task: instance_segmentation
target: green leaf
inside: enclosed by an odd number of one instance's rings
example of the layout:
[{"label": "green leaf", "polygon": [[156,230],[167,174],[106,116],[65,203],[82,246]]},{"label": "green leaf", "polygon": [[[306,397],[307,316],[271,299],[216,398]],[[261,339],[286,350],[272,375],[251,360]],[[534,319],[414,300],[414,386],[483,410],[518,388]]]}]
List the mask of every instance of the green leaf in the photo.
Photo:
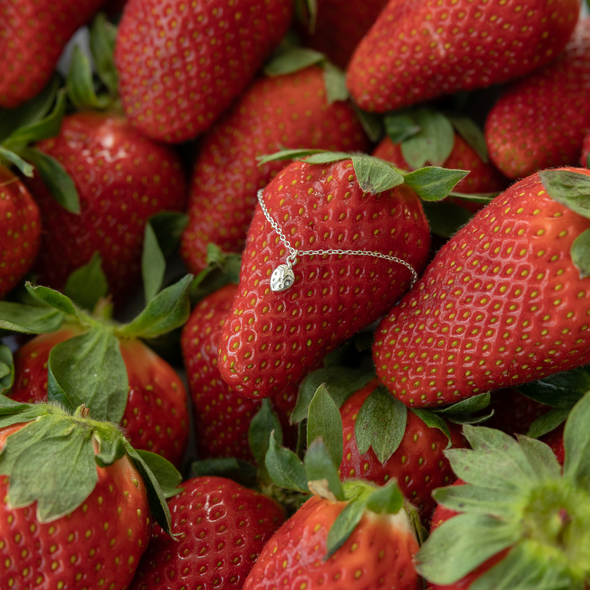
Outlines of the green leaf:
[{"label": "green leaf", "polygon": [[156,296],[162,285],[166,268],[166,261],[158,243],[156,235],[149,221],[145,226],[141,265],[145,296],[146,302],[149,304]]},{"label": "green leaf", "polygon": [[357,117],[369,139],[373,143],[377,143],[380,139],[383,133],[383,126],[381,116],[375,113],[369,113],[358,108],[358,106],[353,103],[353,109]]},{"label": "green leaf", "polygon": [[102,328],[94,328],[83,334],[64,341],[54,346],[49,355],[48,370],[49,378],[48,399],[57,401],[67,406],[75,408],[83,404],[89,408],[93,419],[112,422],[118,424],[122,419],[127,401],[129,386],[126,368],[121,355],[118,339],[109,331]]},{"label": "green leaf", "polygon": [[160,292],[132,322],[117,329],[117,334],[122,337],[151,338],[168,332],[183,325],[187,320],[190,314],[190,305],[188,297],[189,288],[193,278],[193,275],[186,275],[183,279]]},{"label": "green leaf", "polygon": [[438,236],[445,238],[450,238],[462,227],[470,220],[473,214],[466,209],[452,202],[422,202],[423,208],[428,220],[431,231]]},{"label": "green leaf", "polygon": [[569,409],[554,408],[542,415],[533,422],[529,428],[526,436],[537,439],[554,430],[564,422],[570,413]]},{"label": "green leaf", "polygon": [[327,367],[308,374],[301,384],[297,401],[290,418],[291,423],[295,424],[300,422],[308,417],[310,403],[319,387],[324,383],[328,391],[338,408],[354,393],[367,385],[375,376],[373,370],[361,369],[354,369],[346,367]]},{"label": "green leaf", "polygon": [[402,155],[412,170],[421,168],[427,163],[433,166],[442,166],[450,155],[454,146],[454,130],[447,117],[429,108],[421,108],[413,111],[412,116],[421,131],[404,140],[401,146]]},{"label": "green leaf", "polygon": [[322,480],[327,480],[329,490],[333,493],[337,500],[343,501],[345,498],[344,493],[338,473],[338,467],[334,463],[322,439],[320,438],[313,441],[305,454],[304,465],[308,482]]},{"label": "green leaf", "polygon": [[334,522],[328,534],[326,543],[327,547],[327,553],[323,560],[326,561],[341,547],[344,545],[362,518],[366,507],[366,499],[358,499],[350,501],[338,516]]},{"label": "green leaf", "polygon": [[95,454],[95,462],[100,467],[106,467],[112,465],[126,454],[126,449],[124,439],[122,436],[110,437],[109,436],[105,437],[100,432],[95,434],[95,439],[98,443],[99,447],[99,452]]},{"label": "green leaf", "polygon": [[109,105],[110,101],[109,96],[97,96],[95,91],[91,64],[88,58],[79,46],[75,46],[73,51],[71,63],[66,82],[66,87],[68,95],[73,105],[79,110],[87,110],[104,109]]},{"label": "green leaf", "polygon": [[412,408],[412,412],[416,415],[430,428],[437,428],[447,437],[448,441],[447,448],[451,447],[452,443],[450,431],[446,422],[441,416],[434,412],[424,409],[416,408]]},{"label": "green leaf", "polygon": [[324,385],[320,385],[315,394],[310,404],[307,428],[307,437],[308,447],[318,438],[322,439],[335,466],[339,467],[342,461],[343,449],[343,430],[340,412],[337,406]]},{"label": "green leaf", "polygon": [[328,104],[332,104],[337,101],[346,101],[349,97],[349,92],[346,85],[346,74],[341,70],[329,62],[326,62],[324,68],[324,79],[327,95],[327,100]]},{"label": "green leaf", "polygon": [[90,29],[90,47],[98,75],[111,94],[116,95],[118,91],[118,74],[114,62],[113,54],[116,41],[117,27],[109,22],[103,13],[99,13],[95,18]]},{"label": "green leaf", "polygon": [[468,485],[455,485],[436,489],[432,494],[437,503],[449,509],[457,512],[491,516],[506,521],[519,517],[520,506],[524,499],[520,493],[515,491],[510,492],[505,490],[499,491]]},{"label": "green leaf", "polygon": [[21,152],[27,159],[33,163],[37,171],[53,197],[58,204],[66,210],[74,214],[79,215],[81,210],[80,203],[80,198],[75,183],[62,164],[55,158],[35,148],[27,148]]},{"label": "green leaf", "polygon": [[573,264],[574,264],[579,271],[579,275],[582,280],[590,276],[590,229],[581,233],[574,241],[570,251]]},{"label": "green leaf", "polygon": [[565,451],[564,476],[571,479],[584,489],[590,488],[590,428],[587,427],[590,423],[590,393],[588,393],[577,403],[571,411],[566,423],[563,436]]},{"label": "green leaf", "polygon": [[138,454],[149,468],[157,480],[163,495],[167,499],[175,496],[181,493],[182,489],[178,487],[182,481],[182,476],[172,463],[160,455],[144,450],[137,450]]},{"label": "green leaf", "polygon": [[458,115],[449,115],[448,117],[455,129],[471,148],[477,153],[484,163],[489,163],[489,157],[485,137],[483,132],[480,128],[471,118]]},{"label": "green leaf", "polygon": [[191,284],[189,291],[190,300],[194,305],[203,298],[230,283],[238,284],[241,265],[241,255],[222,252],[220,248],[214,244],[210,243],[207,246],[207,261],[208,267],[202,271],[196,276]]},{"label": "green leaf", "polygon": [[554,200],[583,217],[590,218],[590,176],[581,173],[564,170],[545,170],[539,172],[539,176],[549,196]]},{"label": "green leaf", "polygon": [[173,211],[162,211],[149,217],[149,222],[156,235],[158,243],[163,254],[167,258],[171,256],[176,250],[180,242],[184,230],[188,222],[188,216],[184,213]]},{"label": "green leaf", "polygon": [[547,444],[532,438],[522,435],[517,434],[517,438],[521,449],[526,456],[529,463],[541,479],[552,480],[560,479],[562,470],[560,465],[553,451]]},{"label": "green leaf", "polygon": [[379,514],[396,514],[404,507],[404,497],[395,480],[391,480],[386,485],[376,489],[368,498],[367,503],[367,508],[373,512]]},{"label": "green leaf", "polygon": [[405,176],[405,183],[411,187],[423,201],[434,202],[439,201],[447,197],[456,185],[459,182],[469,174],[469,171],[461,170],[456,170],[434,167],[426,167],[411,172]]},{"label": "green leaf", "polygon": [[18,155],[12,151],[7,149],[0,145],[0,162],[4,160],[11,164],[15,165],[25,176],[30,177],[34,177],[34,167],[29,164]]},{"label": "green leaf", "polygon": [[494,410],[482,415],[478,413],[489,407],[491,400],[490,392],[486,392],[461,401],[445,408],[431,409],[438,414],[442,414],[448,420],[457,424],[475,424],[486,421],[493,416]]},{"label": "green leaf", "polygon": [[387,114],[384,118],[385,131],[394,144],[398,144],[402,143],[408,139],[417,135],[422,129],[415,119],[411,115],[411,111],[403,110]]},{"label": "green leaf", "polygon": [[34,286],[30,283],[26,283],[27,290],[35,299],[60,311],[68,315],[78,316],[78,313],[71,300],[60,292],[44,286]]},{"label": "green leaf", "polygon": [[272,409],[269,401],[266,397],[262,402],[260,409],[251,421],[248,433],[248,442],[256,463],[260,466],[264,465],[265,459],[268,449],[270,434],[274,432],[277,441],[280,446],[283,442],[282,429],[279,419]]},{"label": "green leaf", "polygon": [[191,467],[195,477],[212,476],[224,477],[230,479],[247,487],[254,487],[257,483],[257,471],[256,467],[244,461],[233,458],[217,458],[215,459],[207,459],[193,463]]},{"label": "green leaf", "polygon": [[564,372],[551,375],[541,380],[517,386],[517,390],[526,396],[540,402],[556,408],[569,409],[573,407],[590,389],[590,365],[587,365]]},{"label": "green leaf", "polygon": [[373,194],[377,194],[391,189],[404,183],[404,178],[391,164],[380,159],[369,156],[361,156],[353,155],[351,158],[358,182],[362,190]]},{"label": "green leaf", "polygon": [[12,331],[29,334],[35,334],[50,333],[59,329],[63,323],[64,319],[64,314],[52,307],[46,306],[34,306],[18,303],[4,301],[0,301],[0,328]]},{"label": "green leaf", "polygon": [[0,395],[5,395],[7,391],[11,388],[14,382],[15,371],[12,353],[8,347],[0,343]]},{"label": "green leaf", "polygon": [[101,256],[99,252],[95,252],[88,263],[72,272],[68,278],[64,290],[65,295],[80,307],[89,311],[93,310],[100,299],[107,296],[109,291],[107,280],[101,267]]},{"label": "green leaf", "polygon": [[[257,157],[258,162],[258,166],[271,162],[299,159],[312,155],[330,153],[320,149],[288,149],[286,150],[282,150],[278,152]],[[346,158],[343,157],[339,159],[345,159],[351,157],[346,153]]]},{"label": "green leaf", "polygon": [[355,425],[355,437],[358,450],[361,455],[366,453],[372,447],[380,463],[385,463],[398,448],[405,433],[407,417],[407,407],[392,396],[384,385],[379,385],[365,401],[359,412]]},{"label": "green leaf", "polygon": [[[351,159],[351,155],[347,153],[343,152],[332,152],[321,150],[308,150],[311,154],[305,157],[303,156],[297,158],[309,164],[328,164],[348,159]],[[313,151],[318,153],[312,153]]]},{"label": "green leaf", "polygon": [[265,75],[272,77],[288,74],[304,69],[312,65],[323,63],[326,59],[325,55],[312,49],[300,47],[292,47],[281,53],[265,65],[264,70]]},{"label": "green leaf", "polygon": [[269,446],[265,461],[266,468],[273,482],[280,487],[304,493],[308,493],[307,478],[304,466],[296,454],[284,447],[279,446],[273,434],[269,438]]},{"label": "green leaf", "polygon": [[494,200],[501,192],[475,193],[463,193],[455,191],[450,191],[449,196],[460,199],[466,201],[473,202],[481,204],[487,204]]}]

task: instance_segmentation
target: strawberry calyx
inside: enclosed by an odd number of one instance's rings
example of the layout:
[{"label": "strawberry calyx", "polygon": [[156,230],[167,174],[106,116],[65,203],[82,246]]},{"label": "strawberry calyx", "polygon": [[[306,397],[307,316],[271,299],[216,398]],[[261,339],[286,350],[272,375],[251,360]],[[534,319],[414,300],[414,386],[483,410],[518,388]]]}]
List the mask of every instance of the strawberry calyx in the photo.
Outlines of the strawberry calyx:
[{"label": "strawberry calyx", "polygon": [[207,246],[207,255],[206,259],[207,267],[200,272],[194,279],[191,285],[189,295],[192,304],[194,305],[205,297],[229,283],[238,284],[242,259],[241,254],[223,252],[216,244],[210,243]]},{"label": "strawberry calyx", "polygon": [[516,440],[502,432],[487,428],[466,426],[464,432],[473,450],[462,449],[445,452],[454,471],[465,484],[438,489],[434,494],[437,501],[445,507],[460,513],[437,528],[417,556],[417,570],[428,580],[436,584],[453,584],[502,551],[508,552],[499,562],[477,578],[474,586],[479,590],[491,590],[500,586],[502,580],[518,581],[523,590],[543,587],[581,589],[590,581],[590,467],[587,458],[590,436],[587,426],[590,415],[590,395],[586,394],[576,405],[567,420],[564,432],[565,461],[563,473],[550,447],[539,441],[523,436]]}]

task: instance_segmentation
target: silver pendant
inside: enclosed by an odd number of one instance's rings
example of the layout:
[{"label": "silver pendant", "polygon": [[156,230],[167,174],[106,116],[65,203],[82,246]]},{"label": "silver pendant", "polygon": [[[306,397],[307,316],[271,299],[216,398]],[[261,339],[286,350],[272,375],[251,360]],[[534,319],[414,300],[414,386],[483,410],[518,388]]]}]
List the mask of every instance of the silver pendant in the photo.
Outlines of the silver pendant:
[{"label": "silver pendant", "polygon": [[270,284],[272,292],[280,292],[289,289],[294,284],[295,280],[293,269],[288,265],[279,265],[273,272],[271,276]]}]

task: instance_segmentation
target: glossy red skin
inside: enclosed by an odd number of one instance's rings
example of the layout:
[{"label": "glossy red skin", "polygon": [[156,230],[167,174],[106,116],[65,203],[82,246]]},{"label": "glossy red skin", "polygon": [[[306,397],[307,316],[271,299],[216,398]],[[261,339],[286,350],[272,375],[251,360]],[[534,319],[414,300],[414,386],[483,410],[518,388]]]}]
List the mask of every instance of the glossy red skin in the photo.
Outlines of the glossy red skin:
[{"label": "glossy red skin", "polygon": [[213,128],[205,138],[195,166],[189,203],[189,222],[183,236],[181,252],[191,271],[198,273],[207,266],[207,243],[215,243],[225,252],[239,252],[243,250],[257,200],[255,191],[266,186],[279,170],[285,167],[285,161],[274,162],[259,166],[257,157],[276,152],[283,148],[316,148],[334,151],[367,151],[369,142],[351,106],[345,102],[337,101],[330,105],[327,103],[323,69],[317,65],[291,74],[257,80],[224,119]]},{"label": "glossy red skin", "polygon": [[[97,466],[98,484],[82,505],[66,516],[48,523],[41,523],[37,520],[35,504],[22,508],[10,509],[4,500],[0,505],[0,556],[3,566],[0,572],[0,587],[19,589],[39,588],[44,589],[98,587],[125,590],[131,581],[140,559],[148,544],[151,529],[150,512],[146,489],[141,477],[126,456],[111,466],[103,468]],[[6,438],[24,425],[20,424],[0,430],[0,446],[4,445]],[[7,498],[9,477],[2,475],[0,479],[0,493],[2,498]]]},{"label": "glossy red skin", "polygon": [[[236,284],[229,284],[205,298],[194,308],[183,330],[181,344],[193,404],[194,418],[199,449],[199,458],[233,457],[248,461],[254,460],[248,441],[248,433],[252,419],[259,410],[262,402],[245,398],[232,391],[222,379],[217,369],[218,343],[222,328],[238,288]],[[296,387],[290,387],[274,397],[271,403],[280,420],[285,438],[284,443],[291,447],[296,441],[296,429],[289,424],[289,416],[296,402],[298,391]]]},{"label": "glossy red skin", "polygon": [[22,182],[7,168],[0,165],[0,299],[15,286],[31,267],[39,249],[41,229],[39,210],[35,202]]},{"label": "glossy red skin", "polygon": [[493,410],[494,414],[490,419],[485,422],[484,426],[500,430],[510,435],[519,434],[526,434],[535,420],[550,410],[551,407],[531,399],[521,394],[517,390],[511,389],[507,389],[495,392],[492,392],[491,403],[487,411]]},{"label": "glossy red skin", "polygon": [[420,582],[412,564],[413,555],[418,551],[418,545],[407,524],[393,528],[386,516],[369,515],[365,513],[350,537],[331,559],[324,561],[328,531],[341,511],[346,507],[346,502],[333,502],[314,496],[306,502],[300,510],[284,524],[267,544],[243,586],[243,590],[271,590],[279,587],[285,590],[319,590],[326,587],[332,590],[373,590],[379,588],[394,588],[398,590],[415,590],[420,587]]},{"label": "glossy red skin", "polygon": [[140,281],[140,264],[145,224],[150,216],[164,210],[184,211],[187,190],[180,160],[173,150],[144,138],[124,119],[119,116],[92,112],[74,114],[64,118],[60,133],[57,137],[41,142],[35,147],[59,160],[73,179],[80,195],[82,214],[76,215],[68,212],[57,204],[42,181],[38,177],[26,181],[40,208],[43,225],[42,244],[36,266],[40,283],[59,289],[64,287],[67,278],[72,271],[88,262],[96,250],[102,254],[102,267],[107,277],[111,292],[119,301],[137,288]]},{"label": "glossy red skin", "polygon": [[66,43],[76,30],[93,16],[105,0],[27,0],[3,0],[0,10],[0,53],[3,59],[3,66],[0,71],[0,108],[14,108],[36,95],[50,79]]},{"label": "glossy red skin", "polygon": [[[284,292],[270,292],[270,275],[277,266],[285,263],[287,252],[258,205],[244,254],[240,276],[240,286],[220,339],[218,365],[222,377],[235,391],[247,397],[268,397],[280,391],[287,385],[298,383],[324,356],[359,330],[374,321],[390,308],[410,285],[411,272],[401,264],[369,256],[303,256],[294,268],[295,284]],[[295,248],[310,249],[341,248],[386,253],[406,260],[419,273],[425,264],[430,240],[429,229],[418,197],[408,186],[402,185],[378,195],[362,193],[349,159],[327,165],[312,165],[297,161],[284,168],[264,191],[264,201],[270,214],[281,221],[281,227]]]},{"label": "glossy red skin", "polygon": [[352,2],[345,0],[317,0],[317,14],[313,31],[310,32],[309,18],[305,17],[304,22],[296,21],[297,29],[305,46],[310,47],[326,55],[331,62],[341,69],[345,69],[357,46],[369,30],[389,0],[366,0],[362,2]]},{"label": "glossy red skin", "polygon": [[587,98],[590,88],[590,18],[580,21],[567,48],[558,61],[513,84],[498,101],[489,114],[485,126],[486,139],[491,159],[506,176],[513,179],[525,177],[541,169],[566,165],[575,165],[578,160],[584,137],[590,129],[590,107]]},{"label": "glossy red skin", "polygon": [[565,451],[563,435],[564,431],[564,423],[549,433],[543,436],[540,440],[550,446],[557,458],[558,461],[563,467],[565,459]]},{"label": "glossy red skin", "polygon": [[[575,238],[590,227],[590,221],[570,211],[547,196],[539,178],[536,174],[515,184],[481,211],[442,248],[414,288],[382,321],[377,329],[373,352],[378,377],[400,401],[410,406],[427,407],[452,403],[479,393],[531,381],[590,362],[589,332],[590,282],[581,278],[571,260],[570,249]],[[582,169],[565,169],[589,175],[590,171]]]},{"label": "glossy red skin", "polygon": [[148,548],[129,590],[153,590],[157,589],[178,590],[200,588],[240,588],[263,548],[275,531],[284,522],[284,514],[280,506],[270,498],[227,479],[216,477],[202,477],[190,479],[182,484],[184,491],[168,501],[172,519],[172,531],[180,537],[177,542],[156,525]]},{"label": "glossy red skin", "polygon": [[544,65],[556,57],[565,46],[576,24],[580,8],[577,0],[509,0],[500,7],[498,2],[474,3],[470,0],[391,0],[356,50],[348,67],[347,84],[356,103],[364,110],[378,112],[393,110],[459,91],[486,87],[516,78]]},{"label": "glossy red skin", "polygon": [[127,116],[142,133],[156,140],[177,143],[194,137],[207,130],[245,89],[266,58],[279,43],[289,28],[292,14],[292,0],[272,0],[262,3],[257,0],[164,0],[128,0],[120,23],[115,51],[115,62],[119,73],[120,93]]},{"label": "glossy red skin", "polygon": [[[496,169],[493,165],[484,162],[478,154],[467,143],[460,135],[456,134],[452,152],[442,166],[451,169],[468,170],[469,174],[455,186],[455,191],[467,194],[497,192],[503,191],[507,186],[508,182]],[[404,158],[401,148],[401,144],[394,144],[390,138],[386,136],[375,149],[372,155],[393,163],[398,167],[407,170],[414,170]],[[484,205],[457,198],[451,198],[450,200],[472,212],[480,210]]]},{"label": "glossy red skin", "polygon": [[[188,441],[189,421],[186,392],[182,382],[169,364],[158,356],[139,340],[120,340],[121,353],[127,369],[130,387],[127,404],[121,425],[134,448],[151,451],[165,457],[176,466],[180,465]],[[54,333],[38,336],[19,349],[15,355],[15,383],[9,394],[13,400],[29,403],[47,400],[47,364],[50,351],[55,345],[80,333],[79,329],[66,327]]]},{"label": "glossy red skin", "polygon": [[[342,417],[344,446],[343,451],[343,458],[339,471],[342,479],[363,479],[382,486],[392,478],[396,478],[404,497],[418,508],[421,518],[428,521],[437,505],[431,495],[434,489],[451,484],[456,478],[443,452],[447,447],[449,441],[445,434],[436,428],[430,428],[412,412],[408,412],[406,430],[399,447],[385,463],[381,464],[371,447],[367,453],[360,455],[356,443],[355,430],[356,418],[364,402],[380,383],[377,379],[373,379],[367,386],[355,393],[342,405],[340,412]],[[465,447],[466,443],[461,433],[461,428],[454,424],[447,423],[451,434],[453,448]]]}]

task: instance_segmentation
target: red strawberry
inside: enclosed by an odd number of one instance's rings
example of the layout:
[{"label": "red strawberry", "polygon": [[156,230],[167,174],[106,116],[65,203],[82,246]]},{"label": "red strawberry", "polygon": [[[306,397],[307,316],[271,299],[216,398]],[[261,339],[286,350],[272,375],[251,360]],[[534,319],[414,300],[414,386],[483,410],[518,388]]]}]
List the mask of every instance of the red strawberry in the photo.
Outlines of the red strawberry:
[{"label": "red strawberry", "polygon": [[335,590],[351,590],[357,588],[394,588],[398,590],[416,590],[421,584],[411,561],[419,547],[404,509],[396,514],[378,514],[365,510],[359,523],[344,544],[329,559],[325,559],[328,533],[338,516],[348,504],[344,501],[336,502],[314,496],[272,537],[265,547],[244,585],[244,590],[270,590],[276,588],[287,590],[318,590],[324,588]]},{"label": "red strawberry", "polygon": [[[481,211],[442,248],[413,289],[379,325],[373,350],[378,376],[399,400],[409,406],[430,406],[448,404],[487,390],[517,385],[590,362],[588,311],[590,299],[587,279],[580,278],[580,271],[573,264],[570,252],[573,241],[590,226],[590,221],[548,197],[540,176],[536,174],[515,184]],[[583,169],[563,169],[582,180],[590,171]]]},{"label": "red strawberry", "polygon": [[32,265],[39,248],[39,241],[41,230],[38,207],[21,181],[4,166],[0,166],[0,238],[0,299],[14,287]]},{"label": "red strawberry", "polygon": [[269,539],[284,520],[283,510],[271,499],[225,478],[215,477],[202,477],[189,480],[183,484],[184,491],[169,502],[172,519],[172,528],[179,538],[175,541],[158,526],[154,530],[150,543],[129,590],[150,590],[162,588],[169,590],[179,590],[187,588],[242,588],[245,579]]},{"label": "red strawberry", "polygon": [[115,299],[121,299],[133,289],[140,276],[140,262],[145,223],[150,216],[163,210],[183,210],[186,188],[179,158],[171,149],[157,144],[141,136],[129,123],[119,116],[89,112],[73,114],[64,118],[60,134],[54,138],[40,142],[37,147],[61,162],[74,181],[80,195],[81,215],[70,213],[57,204],[39,177],[27,182],[40,207],[43,224],[43,238],[37,265],[41,283],[61,288],[72,271],[88,262],[95,251],[102,253],[102,265]]},{"label": "red strawberry", "polygon": [[350,105],[341,101],[328,104],[323,69],[317,65],[291,74],[259,79],[254,83],[226,118],[212,129],[204,140],[195,168],[189,205],[189,223],[183,237],[182,254],[192,272],[198,272],[206,266],[207,243],[216,243],[224,252],[238,252],[243,249],[256,204],[256,191],[266,186],[273,176],[284,167],[285,162],[271,162],[258,166],[257,157],[274,152],[281,148],[301,148],[310,147],[341,151],[367,151],[368,140]]},{"label": "red strawberry", "polygon": [[75,2],[68,0],[4,0],[0,9],[0,53],[5,64],[0,73],[0,108],[14,108],[39,93],[51,77],[66,43],[77,29],[87,21],[98,10],[105,0],[82,0]]},{"label": "red strawberry", "polygon": [[[121,425],[134,447],[160,454],[176,465],[180,464],[187,444],[189,431],[189,420],[185,388],[173,368],[138,339],[121,339],[119,343],[129,379],[129,391],[127,404]],[[15,383],[9,394],[12,399],[21,402],[47,401],[47,365],[50,352],[55,345],[82,332],[78,326],[68,326],[54,333],[38,336],[19,349],[15,356]]]},{"label": "red strawberry", "polygon": [[497,167],[507,176],[514,179],[527,176],[538,170],[550,167],[577,164],[584,137],[590,129],[590,110],[586,98],[590,89],[590,19],[585,19],[578,24],[571,41],[557,62],[513,84],[499,100],[488,115],[485,132],[490,156]]},{"label": "red strawberry", "polygon": [[541,416],[549,411],[552,407],[536,401],[521,394],[516,390],[512,389],[506,389],[492,393],[492,399],[490,407],[494,412],[493,416],[485,422],[485,426],[497,429],[511,435],[518,434],[526,434],[533,423]]},{"label": "red strawberry", "polygon": [[120,93],[127,115],[132,123],[145,135],[161,141],[180,142],[196,136],[209,128],[215,121],[245,89],[264,60],[277,45],[288,29],[292,13],[292,0],[270,0],[262,4],[256,0],[220,0],[188,2],[184,0],[129,0],[120,23],[115,54],[115,60],[120,77]]},{"label": "red strawberry", "polygon": [[563,432],[564,434],[564,427],[565,426],[561,425],[549,433],[543,436],[541,440],[551,448],[560,464],[563,465],[565,460],[565,450]]},{"label": "red strawberry", "polygon": [[549,62],[564,48],[576,24],[580,8],[577,0],[559,0],[549,3],[544,0],[508,0],[502,4],[489,2],[475,5],[469,0],[391,0],[358,47],[349,65],[347,80],[352,95],[359,106],[368,111],[385,112],[463,90],[483,88],[521,76]]},{"label": "red strawberry", "polygon": [[[370,256],[335,255],[303,256],[294,269],[295,281],[289,290],[277,293],[270,290],[270,275],[287,257],[286,249],[258,205],[249,233],[240,275],[240,288],[224,327],[219,346],[219,370],[223,378],[236,392],[249,397],[267,397],[297,382],[319,363],[324,356],[357,331],[382,315],[408,287],[412,278],[409,269],[399,263]],[[263,199],[270,215],[277,221],[294,248],[321,250],[342,249],[381,253],[403,259],[419,273],[425,262],[429,244],[428,225],[416,193],[404,184],[378,194],[362,191],[350,159],[324,165],[316,165],[298,161],[284,168],[264,191]]]},{"label": "red strawberry", "polygon": [[[451,483],[455,478],[450,466],[443,453],[449,442],[447,436],[437,428],[429,428],[414,412],[408,412],[405,430],[402,441],[391,457],[382,465],[373,449],[361,455],[357,447],[355,432],[356,419],[365,401],[380,384],[376,378],[348,399],[340,409],[343,426],[344,451],[340,471],[342,479],[361,479],[383,485],[392,478],[396,479],[403,495],[418,508],[421,516],[428,520],[436,505],[431,496],[432,491],[436,488]],[[452,424],[447,424],[451,433],[453,448],[465,446],[460,427]]]},{"label": "red strawberry", "polygon": [[[195,307],[183,331],[181,343],[192,398],[200,458],[232,457],[251,461],[253,457],[248,442],[248,433],[251,421],[261,407],[261,401],[247,399],[233,392],[222,379],[217,369],[217,347],[222,328],[238,288],[236,284],[229,284],[204,299]],[[289,424],[289,415],[296,402],[297,389],[292,387],[272,399],[285,433],[293,429]]]}]

